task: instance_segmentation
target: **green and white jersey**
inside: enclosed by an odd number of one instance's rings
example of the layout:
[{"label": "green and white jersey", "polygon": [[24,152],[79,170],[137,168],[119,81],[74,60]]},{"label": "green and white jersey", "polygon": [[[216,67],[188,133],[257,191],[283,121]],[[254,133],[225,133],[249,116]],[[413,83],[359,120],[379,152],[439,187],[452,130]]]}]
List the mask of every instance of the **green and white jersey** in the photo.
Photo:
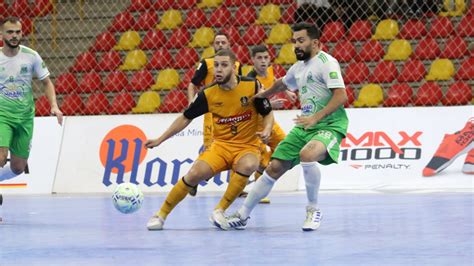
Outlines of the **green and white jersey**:
[{"label": "green and white jersey", "polygon": [[[306,62],[300,60],[290,68],[283,79],[283,83],[292,91],[299,91],[301,107],[301,114],[304,116],[310,116],[324,108],[332,97],[333,94],[332,89],[339,88],[345,88],[339,64],[335,58],[321,50],[318,54]],[[345,135],[347,130],[348,120],[346,113],[343,106],[341,107],[314,126],[318,128],[328,126],[336,130]]]},{"label": "green and white jersey", "polygon": [[2,116],[14,118],[23,118],[34,117],[35,108],[34,107],[34,100],[32,90],[32,78],[35,77],[42,80],[49,76],[49,72],[43,60],[37,52],[27,47],[20,45],[20,50],[18,54],[12,57],[5,56],[0,49],[0,115]]}]

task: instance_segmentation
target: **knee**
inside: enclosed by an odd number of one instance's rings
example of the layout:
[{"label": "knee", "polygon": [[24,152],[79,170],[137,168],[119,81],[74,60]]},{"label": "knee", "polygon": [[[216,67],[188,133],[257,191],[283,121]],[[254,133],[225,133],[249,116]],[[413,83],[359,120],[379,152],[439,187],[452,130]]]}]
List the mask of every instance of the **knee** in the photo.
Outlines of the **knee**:
[{"label": "knee", "polygon": [[25,169],[25,167],[23,166],[13,165],[13,164],[9,167],[11,167],[11,171],[17,175],[19,175],[23,173]]},{"label": "knee", "polygon": [[250,176],[253,173],[257,170],[259,166],[259,162],[257,161],[253,162],[247,162],[247,163],[240,166],[239,165],[239,169],[236,169],[239,173]]},{"label": "knee", "polygon": [[1,158],[0,159],[0,168],[2,168],[6,165],[7,161],[7,158],[5,157]]},{"label": "knee", "polygon": [[269,165],[265,170],[272,178],[277,179],[283,175],[289,168],[290,167],[284,167],[286,166],[279,161],[277,160],[272,160]]},{"label": "knee", "polygon": [[300,152],[300,161],[303,162],[314,162],[324,160],[325,156],[325,154],[323,153],[312,151],[306,149],[302,149]]}]

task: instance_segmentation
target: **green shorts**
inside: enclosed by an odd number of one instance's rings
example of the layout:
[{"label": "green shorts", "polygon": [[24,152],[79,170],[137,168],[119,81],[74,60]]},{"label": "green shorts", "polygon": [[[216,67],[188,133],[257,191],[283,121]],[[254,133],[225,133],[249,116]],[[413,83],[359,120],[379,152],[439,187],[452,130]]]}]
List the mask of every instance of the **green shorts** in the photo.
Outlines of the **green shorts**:
[{"label": "green shorts", "polygon": [[29,156],[31,146],[31,142],[33,133],[34,120],[32,118],[22,119],[8,118],[0,115],[0,147],[9,147],[10,153],[21,158],[27,159]]},{"label": "green shorts", "polygon": [[272,156],[274,158],[286,161],[292,161],[292,167],[300,163],[300,151],[309,141],[314,140],[322,142],[326,147],[329,156],[325,159],[319,162],[323,165],[327,165],[338,162],[338,160],[340,149],[340,144],[345,135],[333,129],[319,129],[305,130],[298,127],[294,127],[282,142],[280,142]]}]

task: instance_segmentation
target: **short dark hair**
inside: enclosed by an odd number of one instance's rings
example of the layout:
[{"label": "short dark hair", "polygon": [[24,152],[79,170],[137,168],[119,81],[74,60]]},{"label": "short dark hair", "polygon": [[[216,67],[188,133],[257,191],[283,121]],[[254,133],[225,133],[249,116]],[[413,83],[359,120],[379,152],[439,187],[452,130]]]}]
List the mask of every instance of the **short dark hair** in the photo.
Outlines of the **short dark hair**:
[{"label": "short dark hair", "polygon": [[251,56],[254,57],[257,53],[268,52],[268,48],[264,45],[258,45],[254,47],[251,50]]},{"label": "short dark hair", "polygon": [[312,39],[319,39],[320,37],[320,31],[318,27],[316,25],[305,22],[294,24],[292,28],[293,32],[304,30],[308,31],[307,32],[307,35]]},{"label": "short dark hair", "polygon": [[215,40],[217,36],[225,36],[227,39],[228,40],[230,41],[228,34],[222,31],[219,31],[216,35],[215,33],[214,40]]},{"label": "short dark hair", "polygon": [[232,63],[235,63],[237,59],[235,54],[234,54],[232,50],[228,49],[221,49],[223,50],[219,50],[214,56],[228,56],[231,60]]},{"label": "short dark hair", "polygon": [[1,19],[0,26],[2,26],[6,23],[9,22],[13,24],[17,23],[21,23],[21,19],[18,17],[14,16],[11,16]]}]

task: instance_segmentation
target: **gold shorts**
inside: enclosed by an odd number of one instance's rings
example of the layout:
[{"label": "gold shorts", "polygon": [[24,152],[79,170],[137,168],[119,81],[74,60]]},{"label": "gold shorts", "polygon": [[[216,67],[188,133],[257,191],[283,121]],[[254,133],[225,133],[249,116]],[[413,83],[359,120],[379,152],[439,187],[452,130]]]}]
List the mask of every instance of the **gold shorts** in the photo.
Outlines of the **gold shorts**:
[{"label": "gold shorts", "polygon": [[224,143],[217,141],[213,141],[210,148],[202,152],[197,159],[204,161],[209,164],[215,175],[216,174],[225,170],[233,169],[235,165],[239,160],[242,157],[247,154],[254,154],[260,160],[260,148],[258,144],[254,145],[244,144],[232,144]]}]

